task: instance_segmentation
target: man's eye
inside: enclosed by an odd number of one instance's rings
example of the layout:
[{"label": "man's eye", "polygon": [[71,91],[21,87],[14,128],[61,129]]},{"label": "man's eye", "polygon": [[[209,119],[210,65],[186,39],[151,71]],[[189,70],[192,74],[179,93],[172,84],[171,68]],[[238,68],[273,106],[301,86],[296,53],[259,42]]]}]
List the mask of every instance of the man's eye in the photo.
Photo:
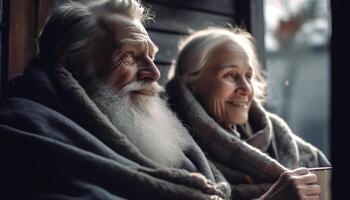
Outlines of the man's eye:
[{"label": "man's eye", "polygon": [[126,52],[123,56],[121,60],[122,63],[126,65],[130,65],[135,64],[135,63],[137,60],[135,54],[132,52]]}]

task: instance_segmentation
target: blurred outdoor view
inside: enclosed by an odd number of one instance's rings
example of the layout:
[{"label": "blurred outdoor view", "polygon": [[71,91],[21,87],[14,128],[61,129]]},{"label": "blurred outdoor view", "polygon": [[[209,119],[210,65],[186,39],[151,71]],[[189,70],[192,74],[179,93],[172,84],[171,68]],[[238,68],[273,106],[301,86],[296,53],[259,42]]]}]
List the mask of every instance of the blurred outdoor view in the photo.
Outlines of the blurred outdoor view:
[{"label": "blurred outdoor view", "polygon": [[330,148],[329,144],[330,132],[330,66],[329,45],[331,32],[329,0],[264,0],[265,30],[266,69],[269,82],[268,95],[268,103],[267,108],[271,111],[283,117],[290,126],[293,132],[318,147],[329,157]]}]

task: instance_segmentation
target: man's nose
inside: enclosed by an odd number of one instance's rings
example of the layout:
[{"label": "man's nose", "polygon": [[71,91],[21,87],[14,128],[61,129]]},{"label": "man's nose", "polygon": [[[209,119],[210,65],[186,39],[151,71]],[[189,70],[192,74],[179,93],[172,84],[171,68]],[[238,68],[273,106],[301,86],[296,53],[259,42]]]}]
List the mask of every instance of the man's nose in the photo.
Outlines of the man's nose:
[{"label": "man's nose", "polygon": [[137,77],[139,81],[152,82],[158,81],[159,80],[161,75],[158,69],[154,63],[153,61],[149,61],[146,63],[144,63],[144,65],[140,67],[139,71],[138,72]]}]

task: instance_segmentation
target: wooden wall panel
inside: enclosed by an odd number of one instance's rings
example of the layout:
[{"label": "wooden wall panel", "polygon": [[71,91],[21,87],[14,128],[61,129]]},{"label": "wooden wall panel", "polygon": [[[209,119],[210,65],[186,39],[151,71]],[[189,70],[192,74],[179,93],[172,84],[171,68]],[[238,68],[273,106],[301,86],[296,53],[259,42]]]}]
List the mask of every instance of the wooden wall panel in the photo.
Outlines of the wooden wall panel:
[{"label": "wooden wall panel", "polygon": [[51,4],[51,0],[10,0],[10,18],[9,41],[9,52],[8,73],[8,77],[10,78],[18,74],[22,73],[25,66],[28,62],[35,54],[36,50],[35,41],[47,17],[50,13]]},{"label": "wooden wall panel", "polygon": [[186,0],[151,0],[147,1],[150,3],[154,3],[166,5],[170,6],[174,8],[184,8],[201,11],[214,13],[231,16],[234,14],[234,1],[232,0],[190,0],[192,1]]},{"label": "wooden wall panel", "polygon": [[168,78],[168,74],[170,67],[169,65],[165,64],[158,64],[156,63],[157,68],[158,68],[161,73],[161,77],[159,81],[158,80],[159,84],[164,85],[165,85],[166,82],[167,84]]},{"label": "wooden wall panel", "polygon": [[36,16],[35,1],[31,0],[10,0],[10,13],[9,45],[9,69],[8,67],[9,78],[10,78],[17,74],[21,73],[25,64],[31,59],[34,54],[35,44],[35,37],[36,29],[33,25],[35,24]]},{"label": "wooden wall panel", "polygon": [[179,41],[181,41],[181,39],[185,36],[170,34],[162,33],[153,31],[149,31],[149,34],[153,42],[158,46],[159,50],[156,56],[156,60],[163,63],[171,63],[177,54]]},{"label": "wooden wall panel", "polygon": [[152,11],[156,13],[155,22],[150,24],[149,29],[154,30],[160,30],[172,32],[182,34],[188,34],[192,30],[196,30],[204,28],[209,26],[216,25],[222,25],[231,24],[234,22],[232,17],[223,16],[204,12],[199,12],[194,10],[182,9],[177,9],[170,6],[160,5],[154,4],[150,4]]},{"label": "wooden wall panel", "polygon": [[41,31],[49,16],[51,15],[52,9],[53,4],[51,0],[38,0],[37,3],[37,35],[39,35]]}]

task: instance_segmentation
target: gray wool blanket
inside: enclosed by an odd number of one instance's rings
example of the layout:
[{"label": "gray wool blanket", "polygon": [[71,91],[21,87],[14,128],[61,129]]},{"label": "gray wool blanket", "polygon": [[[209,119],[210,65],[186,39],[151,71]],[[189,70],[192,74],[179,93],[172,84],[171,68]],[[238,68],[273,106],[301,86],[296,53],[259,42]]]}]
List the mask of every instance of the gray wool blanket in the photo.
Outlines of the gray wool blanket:
[{"label": "gray wool blanket", "polygon": [[[184,153],[187,157],[182,169],[170,168],[158,165],[143,155],[108,119],[97,107],[70,73],[62,65],[46,69],[37,67],[28,67],[24,74],[10,82],[6,97],[0,103],[0,199],[106,199],[211,199],[215,198],[228,199],[230,194],[230,188],[221,173],[211,166],[198,146],[194,141],[192,146]],[[186,163],[192,163],[190,168]]]},{"label": "gray wool blanket", "polygon": [[[238,126],[232,133],[225,130],[211,117],[206,112],[186,86],[176,79],[172,79],[167,85],[166,89],[169,103],[171,107],[190,131],[193,137],[208,157],[224,175],[227,180],[231,183],[232,199],[250,199],[257,198],[267,191],[270,187],[286,169],[293,169],[299,167],[311,167],[330,166],[329,162],[320,150],[293,134],[289,127],[282,119],[275,115],[266,111],[262,106],[254,101],[249,113],[249,124],[254,132],[243,139],[236,136],[244,133],[246,126]],[[234,133],[239,130],[240,134]]]}]

